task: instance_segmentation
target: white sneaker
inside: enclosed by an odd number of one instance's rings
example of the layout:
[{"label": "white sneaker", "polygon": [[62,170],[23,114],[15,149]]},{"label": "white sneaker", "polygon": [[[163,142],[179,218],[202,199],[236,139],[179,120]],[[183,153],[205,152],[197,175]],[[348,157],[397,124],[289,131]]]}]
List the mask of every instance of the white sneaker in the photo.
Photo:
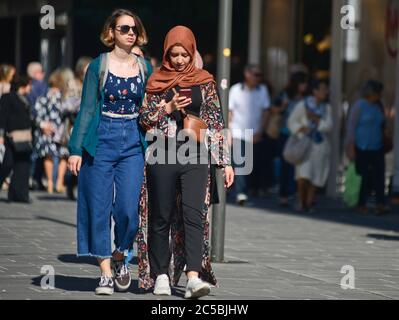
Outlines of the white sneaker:
[{"label": "white sneaker", "polygon": [[154,289],[153,294],[156,295],[165,295],[170,296],[171,294],[171,290],[170,286],[169,277],[165,274],[161,274],[163,275],[159,275],[156,280]]},{"label": "white sneaker", "polygon": [[236,201],[238,204],[243,205],[248,201],[248,197],[247,195],[243,193],[239,193],[238,195],[237,193]]},{"label": "white sneaker", "polygon": [[185,295],[184,297],[187,299],[193,299],[200,298],[200,297],[208,295],[210,292],[210,285],[206,282],[203,281],[197,277],[189,280],[188,279]]}]

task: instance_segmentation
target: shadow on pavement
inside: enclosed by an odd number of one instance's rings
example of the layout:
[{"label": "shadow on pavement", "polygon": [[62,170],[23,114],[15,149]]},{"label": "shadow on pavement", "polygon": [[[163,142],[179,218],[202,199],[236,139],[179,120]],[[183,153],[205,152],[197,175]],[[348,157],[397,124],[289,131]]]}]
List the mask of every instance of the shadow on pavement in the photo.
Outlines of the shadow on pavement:
[{"label": "shadow on pavement", "polygon": [[[54,284],[55,289],[66,291],[77,292],[94,292],[95,288],[97,287],[99,282],[99,278],[77,277],[73,276],[55,275]],[[133,279],[131,285],[128,291],[129,293],[138,294],[143,294],[143,291],[138,288],[138,281]],[[32,279],[32,285],[39,287],[41,287],[41,283],[42,277],[40,276]]]},{"label": "shadow on pavement", "polygon": [[98,266],[98,262],[97,264],[96,258],[92,257],[78,257],[74,254],[61,254],[63,255],[58,255],[58,260],[64,263],[68,263],[73,264],[71,263],[78,264],[86,264],[91,265]]},{"label": "shadow on pavement", "polygon": [[37,200],[46,201],[67,201],[69,200],[66,195],[61,194],[59,195],[51,195],[37,196],[36,198]]},{"label": "shadow on pavement", "polygon": [[[93,292],[97,285],[99,280],[97,278],[79,277],[59,275],[55,275],[54,284],[55,288],[66,291],[92,292]],[[32,283],[31,284],[36,286],[41,287],[41,283],[42,277],[40,276],[32,279]]]},{"label": "shadow on pavement", "polygon": [[71,223],[63,221],[63,220],[56,219],[42,216],[36,216],[36,219],[41,220],[49,221],[52,222],[68,226],[75,228],[76,228],[76,224]]},{"label": "shadow on pavement", "polygon": [[[87,256],[88,257],[78,257],[74,254],[61,254],[63,255],[58,255],[58,260],[64,263],[85,264],[96,266],[98,266],[98,264],[96,258]],[[137,257],[133,257],[133,258],[130,262],[130,264],[137,265],[138,261]]]},{"label": "shadow on pavement", "polygon": [[185,288],[182,288],[182,289],[174,287],[173,289],[172,287],[172,295],[180,298],[184,299],[185,292]]},{"label": "shadow on pavement", "polygon": [[[383,216],[376,216],[371,209],[367,215],[360,215],[353,209],[346,207],[341,199],[336,200],[328,198],[324,196],[319,196],[316,198],[317,202],[315,206],[315,213],[302,213],[296,212],[293,208],[293,203],[289,208],[278,206],[278,195],[269,195],[268,197],[262,198],[250,198],[250,201],[242,208],[264,209],[266,214],[271,212],[274,213],[302,217],[307,219],[320,220],[339,223],[374,228],[383,230],[399,232],[399,206],[391,206],[391,213]],[[234,202],[234,198],[230,195],[227,200],[227,204],[237,207],[241,207]]]},{"label": "shadow on pavement", "polygon": [[399,241],[399,235],[397,236],[382,234],[367,234],[367,237],[373,238],[378,240],[391,241]]}]

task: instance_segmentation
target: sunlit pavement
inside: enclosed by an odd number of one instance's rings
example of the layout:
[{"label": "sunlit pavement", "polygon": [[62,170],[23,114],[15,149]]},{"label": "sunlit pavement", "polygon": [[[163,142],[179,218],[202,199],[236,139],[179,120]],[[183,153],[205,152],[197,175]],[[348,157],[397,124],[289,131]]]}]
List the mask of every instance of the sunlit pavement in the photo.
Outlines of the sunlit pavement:
[{"label": "sunlit pavement", "polygon": [[[343,208],[339,202],[328,200],[320,201],[315,214],[299,214],[287,209],[282,210],[275,205],[276,200],[272,197],[264,200],[256,200],[248,207],[227,205],[225,255],[226,263],[214,263],[214,269],[221,286],[213,289],[208,299],[399,299],[399,211],[383,217],[377,217],[373,214],[362,216]],[[137,289],[137,265],[131,265],[134,280],[128,293],[116,293],[111,297],[95,297],[94,291],[99,275],[94,259],[77,259],[75,255],[76,203],[66,200],[64,196],[36,192],[32,194],[34,204],[9,204],[5,202],[6,194],[3,190],[0,194],[0,299],[160,299]],[[43,266],[51,266],[55,273],[54,290],[41,287],[42,277]],[[182,299],[185,281],[182,277],[181,287],[175,288],[173,296],[161,299]],[[346,284],[355,288],[344,289]]]}]

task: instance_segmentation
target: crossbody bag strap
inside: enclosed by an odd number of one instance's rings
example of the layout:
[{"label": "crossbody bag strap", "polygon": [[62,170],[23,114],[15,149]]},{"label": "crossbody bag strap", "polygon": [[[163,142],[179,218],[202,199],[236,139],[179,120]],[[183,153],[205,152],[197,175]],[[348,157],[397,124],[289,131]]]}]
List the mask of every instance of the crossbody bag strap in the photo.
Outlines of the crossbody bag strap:
[{"label": "crossbody bag strap", "polygon": [[140,73],[141,78],[143,79],[144,83],[146,83],[148,79],[148,71],[147,66],[143,57],[135,55],[138,61]]},{"label": "crossbody bag strap", "polygon": [[108,59],[108,55],[107,53],[103,53],[102,55],[101,53],[101,58],[99,72],[99,76],[98,91],[98,95],[100,98],[103,85],[104,87],[105,74],[107,67]]}]

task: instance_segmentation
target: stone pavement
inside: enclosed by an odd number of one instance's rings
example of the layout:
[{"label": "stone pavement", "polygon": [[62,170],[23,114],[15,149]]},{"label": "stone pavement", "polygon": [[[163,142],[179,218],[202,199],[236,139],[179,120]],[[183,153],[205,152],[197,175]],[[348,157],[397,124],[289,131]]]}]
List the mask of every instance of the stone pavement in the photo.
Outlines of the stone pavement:
[{"label": "stone pavement", "polygon": [[[361,216],[343,208],[339,202],[323,200],[317,213],[304,215],[278,208],[273,199],[256,200],[250,207],[227,206],[225,255],[226,263],[214,263],[214,269],[220,283],[220,288],[214,288],[207,300],[223,299],[399,299],[399,211],[384,217],[377,217],[373,215]],[[116,293],[111,297],[95,297],[93,290],[97,284],[98,270],[93,259],[76,259],[75,246],[76,221],[75,214],[76,203],[64,199],[66,197],[36,192],[32,194],[34,201],[31,205],[5,203],[6,195],[3,191],[0,195],[0,299],[156,299],[151,293],[143,293],[137,289],[136,265],[131,265],[134,281],[128,293]],[[49,264],[55,269],[55,290],[45,290],[41,288],[41,267]],[[344,265],[353,266],[355,273],[355,289],[342,289],[340,283],[344,274],[339,272]],[[184,282],[182,278],[181,287],[175,288],[175,296],[161,299],[182,299]]]}]

